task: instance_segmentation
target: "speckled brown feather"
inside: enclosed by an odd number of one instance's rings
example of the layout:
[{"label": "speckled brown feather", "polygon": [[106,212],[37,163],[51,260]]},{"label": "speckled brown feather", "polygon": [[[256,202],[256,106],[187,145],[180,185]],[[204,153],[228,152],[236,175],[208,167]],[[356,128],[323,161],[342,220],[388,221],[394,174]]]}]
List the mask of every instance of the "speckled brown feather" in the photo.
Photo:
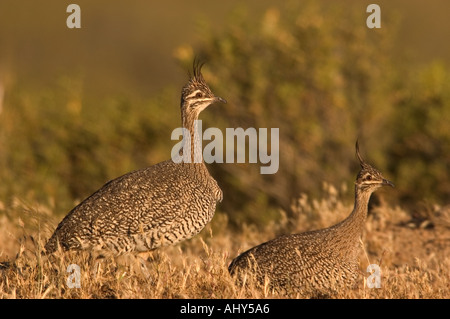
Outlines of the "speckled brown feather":
[{"label": "speckled brown feather", "polygon": [[356,144],[357,155],[362,168],[358,175],[355,185],[355,206],[352,212],[345,220],[329,228],[292,235],[284,235],[252,248],[235,258],[229,266],[230,273],[242,280],[246,274],[252,274],[258,283],[263,285],[269,282],[269,286],[278,291],[316,292],[325,293],[344,287],[348,287],[354,284],[358,274],[358,257],[359,240],[363,230],[367,212],[368,203],[372,192],[383,185],[394,185],[390,182],[384,179],[379,171],[364,162],[359,153],[359,148]]},{"label": "speckled brown feather", "polygon": [[[190,238],[200,232],[213,217],[217,202],[222,200],[222,192],[217,183],[210,175],[203,161],[199,163],[175,163],[170,159],[153,166],[126,174],[109,182],[74,208],[60,223],[45,247],[48,253],[54,252],[59,245],[64,249],[89,249],[117,255],[129,252],[141,252],[176,243],[182,240]],[[194,126],[193,122],[201,111],[195,109],[196,105],[203,103],[202,108],[213,103],[205,98],[214,97],[201,75],[201,64],[194,66],[194,75],[183,89],[181,110],[183,121],[183,126],[193,131]],[[205,93],[203,99],[191,98],[188,102],[186,97],[197,89]]]}]

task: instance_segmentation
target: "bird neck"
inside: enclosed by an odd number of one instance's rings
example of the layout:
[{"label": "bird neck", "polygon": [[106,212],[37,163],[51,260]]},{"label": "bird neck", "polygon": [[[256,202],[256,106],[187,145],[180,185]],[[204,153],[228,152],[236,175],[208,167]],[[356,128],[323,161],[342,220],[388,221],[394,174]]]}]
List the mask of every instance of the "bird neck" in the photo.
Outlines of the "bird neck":
[{"label": "bird neck", "polygon": [[187,152],[182,154],[185,156],[183,161],[189,163],[203,163],[202,148],[202,126],[201,121],[198,120],[198,114],[194,113],[187,113],[182,114],[183,136],[183,141],[182,152]]},{"label": "bird neck", "polygon": [[372,192],[366,190],[362,190],[356,186],[355,187],[355,201],[354,208],[352,212],[348,218],[352,223],[352,224],[356,224],[362,227],[363,227],[367,216],[368,209],[368,205]]},{"label": "bird neck", "polygon": [[366,190],[362,190],[355,186],[355,202],[353,210],[347,218],[341,222],[330,228],[337,233],[345,235],[341,236],[342,240],[342,247],[341,251],[342,255],[355,253],[354,247],[358,245],[360,237],[363,231],[368,211],[368,205],[372,192]]}]

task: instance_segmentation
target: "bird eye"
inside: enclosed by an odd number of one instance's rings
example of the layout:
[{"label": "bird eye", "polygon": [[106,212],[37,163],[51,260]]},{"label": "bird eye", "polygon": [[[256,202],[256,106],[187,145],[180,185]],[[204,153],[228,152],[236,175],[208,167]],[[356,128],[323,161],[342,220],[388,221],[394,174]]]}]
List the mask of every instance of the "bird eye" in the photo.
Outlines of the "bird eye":
[{"label": "bird eye", "polygon": [[196,98],[200,98],[204,96],[203,95],[201,92],[199,92],[196,94]]},{"label": "bird eye", "polygon": [[372,181],[372,176],[370,175],[369,174],[366,178],[366,180],[370,181],[371,179]]}]

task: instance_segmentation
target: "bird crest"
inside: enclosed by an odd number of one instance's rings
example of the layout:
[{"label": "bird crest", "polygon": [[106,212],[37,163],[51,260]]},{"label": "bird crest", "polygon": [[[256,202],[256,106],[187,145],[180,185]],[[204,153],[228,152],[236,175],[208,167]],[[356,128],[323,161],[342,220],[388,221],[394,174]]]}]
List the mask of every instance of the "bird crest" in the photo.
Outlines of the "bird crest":
[{"label": "bird crest", "polygon": [[394,186],[394,184],[384,178],[380,171],[376,169],[367,163],[363,158],[360,153],[358,139],[355,146],[356,150],[356,156],[359,162],[362,169],[359,172],[357,177],[356,184],[377,185],[385,185]]},{"label": "bird crest", "polygon": [[361,168],[365,168],[370,167],[370,165],[366,163],[364,159],[362,157],[360,153],[359,146],[359,142],[357,139],[355,147],[356,149],[356,156],[360,164]]},{"label": "bird crest", "polygon": [[183,87],[182,91],[182,95],[181,97],[182,101],[186,100],[190,95],[196,91],[200,91],[203,95],[202,97],[214,97],[214,95],[207,84],[202,74],[201,70],[204,64],[204,63],[195,58],[193,62],[193,72],[188,71],[189,79],[187,84]]}]

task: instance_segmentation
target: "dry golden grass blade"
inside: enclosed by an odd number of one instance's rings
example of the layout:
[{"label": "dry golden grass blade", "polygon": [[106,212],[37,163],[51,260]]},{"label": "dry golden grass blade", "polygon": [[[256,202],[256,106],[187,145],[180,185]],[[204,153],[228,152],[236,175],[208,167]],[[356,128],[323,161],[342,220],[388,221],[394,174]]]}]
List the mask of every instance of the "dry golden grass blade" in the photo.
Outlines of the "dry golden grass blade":
[{"label": "dry golden grass blade", "polygon": [[[219,218],[212,221],[212,226],[196,237],[177,246],[164,248],[152,254],[152,258],[144,259],[149,278],[132,268],[132,258],[128,261],[105,258],[98,261],[98,267],[93,274],[94,261],[88,253],[72,252],[58,252],[53,259],[40,254],[39,247],[43,247],[47,234],[39,234],[39,228],[33,228],[24,221],[24,225],[5,219],[0,223],[0,242],[9,244],[2,246],[0,257],[2,265],[9,265],[0,268],[0,298],[214,298],[298,298],[321,297],[316,295],[283,294],[270,290],[268,283],[259,288],[253,285],[254,280],[246,275],[239,284],[229,276],[227,266],[239,251],[272,238],[275,234],[272,224],[263,229],[252,227],[243,227],[240,233],[226,227],[218,227],[223,221]],[[401,227],[398,220],[409,215],[405,211],[382,204],[377,210],[377,216],[368,218],[366,230],[361,243],[360,255],[362,276],[355,289],[340,290],[335,295],[325,296],[331,298],[450,298],[450,232],[449,228],[437,225],[431,229]],[[298,214],[278,226],[277,232],[291,232],[292,226],[302,222],[301,228],[312,229],[328,225],[328,216],[338,219],[346,216],[349,207],[336,198],[332,198],[332,203],[323,198],[311,204],[309,200],[297,201]],[[366,286],[369,274],[365,270],[372,261],[384,262],[380,288],[370,288]],[[80,266],[81,288],[68,288],[67,280],[71,273],[66,272],[70,263]],[[24,229],[28,235],[27,240],[10,240],[11,236],[21,239]],[[315,218],[319,210],[322,215],[320,219]],[[211,229],[219,229],[212,237]],[[381,222],[380,216],[387,219]]]}]

